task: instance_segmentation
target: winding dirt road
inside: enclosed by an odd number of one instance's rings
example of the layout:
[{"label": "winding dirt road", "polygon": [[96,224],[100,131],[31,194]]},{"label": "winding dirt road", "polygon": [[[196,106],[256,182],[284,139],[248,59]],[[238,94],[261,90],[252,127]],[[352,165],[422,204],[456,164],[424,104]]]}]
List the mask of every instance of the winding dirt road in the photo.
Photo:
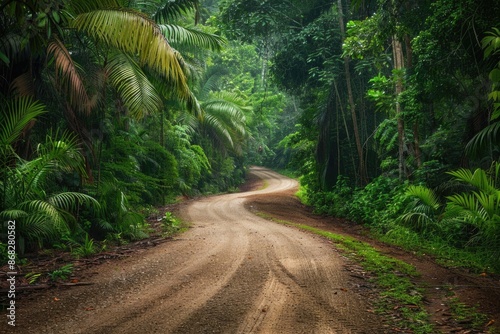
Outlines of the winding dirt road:
[{"label": "winding dirt road", "polygon": [[290,227],[270,222],[252,214],[243,207],[246,197],[290,190],[298,187],[295,181],[265,169],[253,168],[251,172],[265,180],[267,187],[262,190],[210,197],[195,201],[186,206],[183,218],[192,223],[190,230],[175,239],[122,260],[112,261],[97,267],[98,273],[92,277],[93,285],[54,291],[54,295],[44,294],[35,300],[21,300],[18,307],[16,332],[27,333],[281,333],[383,333],[382,323],[369,309],[368,303],[350,287],[350,275],[344,268],[344,259],[326,240]]}]

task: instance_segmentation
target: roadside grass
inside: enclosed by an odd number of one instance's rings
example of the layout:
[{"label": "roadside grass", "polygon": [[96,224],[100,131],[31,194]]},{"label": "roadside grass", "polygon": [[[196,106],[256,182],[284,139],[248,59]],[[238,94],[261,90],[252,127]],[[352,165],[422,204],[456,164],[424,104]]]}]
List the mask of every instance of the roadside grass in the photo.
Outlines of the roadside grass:
[{"label": "roadside grass", "polygon": [[[413,266],[402,261],[383,255],[371,246],[354,238],[336,234],[306,225],[280,220],[259,211],[257,215],[265,219],[282,224],[296,227],[324,237],[333,242],[339,250],[343,251],[344,255],[358,262],[364,269],[373,275],[372,281],[380,288],[379,299],[376,303],[378,313],[387,315],[392,326],[402,329],[406,329],[418,334],[435,333],[434,326],[430,323],[429,316],[424,306],[423,290],[411,282],[411,277],[416,277],[420,275]],[[398,317],[390,317],[396,313]]]},{"label": "roadside grass", "polygon": [[[299,228],[324,237],[335,243],[337,249],[343,251],[344,255],[358,262],[365,270],[373,275],[372,281],[380,288],[379,299],[375,305],[377,313],[387,315],[392,325],[401,329],[407,329],[416,334],[439,333],[430,322],[430,317],[424,306],[423,290],[411,282],[411,278],[420,276],[414,266],[382,254],[368,244],[351,237],[340,235],[305,225],[277,219],[263,212],[257,212],[256,215],[274,222]],[[487,333],[494,334],[500,333],[498,329],[492,326],[493,322],[487,323],[488,319],[487,315],[480,313],[476,306],[470,306],[460,301],[450,288],[450,293],[444,303],[448,306],[452,319],[458,324],[470,330],[483,330],[487,328]],[[456,253],[452,250],[447,257],[442,257],[442,262],[447,264],[458,263],[453,258]],[[406,239],[406,249],[411,248],[410,240]],[[466,253],[459,256],[462,261],[468,258]],[[391,317],[395,313],[399,314],[397,318]],[[443,244],[432,244],[437,248]],[[451,250],[445,248],[441,254]],[[478,263],[475,258],[469,261]],[[427,251],[419,252],[423,255]]]},{"label": "roadside grass", "polygon": [[419,255],[430,255],[438,263],[447,267],[466,268],[476,273],[499,273],[499,268],[492,265],[499,262],[494,260],[488,251],[473,251],[466,249],[459,249],[451,246],[448,242],[437,237],[428,235],[424,237],[413,231],[403,226],[394,225],[389,232],[378,231],[377,228],[372,228],[372,234],[379,240],[388,244],[395,245]]},{"label": "roadside grass", "polygon": [[487,316],[478,312],[477,307],[469,306],[462,302],[456,297],[452,297],[448,302],[453,318],[456,322],[462,324],[471,329],[478,328],[483,328],[488,319]]},{"label": "roadside grass", "polygon": [[[461,268],[466,269],[478,274],[484,273],[491,274],[500,274],[500,263],[498,253],[494,255],[488,247],[480,248],[469,245],[466,247],[454,247],[454,240],[452,236],[447,240],[431,232],[427,233],[417,232],[413,229],[395,222],[395,219],[374,219],[374,222],[362,224],[369,229],[372,237],[387,244],[397,246],[418,255],[430,255],[437,263],[448,267]],[[310,205],[308,196],[311,192],[306,185],[300,184],[299,189],[295,194],[302,204]],[[341,215],[337,217],[347,217]]]}]

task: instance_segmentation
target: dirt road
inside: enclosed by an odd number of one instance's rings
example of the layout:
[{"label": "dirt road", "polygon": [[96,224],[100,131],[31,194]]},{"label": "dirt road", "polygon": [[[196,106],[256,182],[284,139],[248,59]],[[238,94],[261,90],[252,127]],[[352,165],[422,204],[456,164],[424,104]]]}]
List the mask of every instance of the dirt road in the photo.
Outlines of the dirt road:
[{"label": "dirt road", "polygon": [[41,294],[34,300],[22,300],[18,303],[16,332],[25,333],[280,333],[383,333],[382,324],[369,309],[367,301],[350,288],[350,277],[344,269],[344,259],[324,239],[259,218],[243,208],[246,197],[290,190],[297,186],[296,182],[264,169],[255,168],[251,171],[265,180],[266,189],[242,193],[216,196],[194,201],[184,208],[183,218],[193,223],[192,227],[173,241],[167,242],[124,259],[103,264],[94,269],[98,273],[92,276],[93,285],[74,287]]}]

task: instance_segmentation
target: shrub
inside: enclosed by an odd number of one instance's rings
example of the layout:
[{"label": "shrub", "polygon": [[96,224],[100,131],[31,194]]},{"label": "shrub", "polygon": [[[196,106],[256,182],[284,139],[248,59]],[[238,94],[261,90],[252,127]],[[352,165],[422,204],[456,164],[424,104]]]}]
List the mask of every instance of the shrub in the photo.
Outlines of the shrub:
[{"label": "shrub", "polygon": [[385,176],[379,176],[364,188],[354,192],[352,200],[349,206],[349,213],[348,218],[358,222],[377,225],[387,223],[389,220],[394,219],[402,212],[405,205],[406,199],[404,195],[406,184],[401,184],[398,179]]}]

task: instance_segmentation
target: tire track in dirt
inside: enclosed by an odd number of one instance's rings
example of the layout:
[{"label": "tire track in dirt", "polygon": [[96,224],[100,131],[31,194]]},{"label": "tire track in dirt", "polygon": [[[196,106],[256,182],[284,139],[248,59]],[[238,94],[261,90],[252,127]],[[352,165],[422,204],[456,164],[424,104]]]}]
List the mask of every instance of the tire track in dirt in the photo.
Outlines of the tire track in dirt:
[{"label": "tire track in dirt", "polygon": [[[246,194],[225,195],[221,200],[215,199],[204,213],[206,218],[214,216],[219,221],[228,223],[231,228],[242,227],[241,233],[250,238],[250,247],[244,254],[245,261],[232,278],[230,282],[200,309],[196,311],[184,325],[177,329],[174,333],[197,333],[206,332],[207,324],[214,323],[216,332],[227,333],[360,333],[372,331],[377,325],[366,310],[366,306],[357,295],[350,294],[346,288],[346,277],[342,270],[343,262],[333,250],[323,239],[299,232],[291,228],[271,223],[242,211],[244,197],[253,195],[253,192]],[[266,180],[269,186],[258,193],[270,193],[276,191],[284,191],[296,187],[296,182],[266,170],[254,170],[253,172]],[[362,330],[360,324],[371,324],[370,329]],[[190,212],[203,210],[192,206]]]},{"label": "tire track in dirt", "polygon": [[363,299],[349,288],[349,275],[343,270],[344,260],[325,239],[254,216],[244,208],[245,198],[252,195],[293,190],[298,185],[295,181],[265,169],[253,168],[252,173],[266,180],[267,188],[258,191],[209,197],[190,203],[182,214],[185,220],[192,222],[192,228],[173,242],[168,242],[124,260],[99,266],[99,275],[94,276],[94,285],[58,291],[58,303],[48,299],[37,300],[20,311],[19,319],[28,320],[31,312],[38,319],[43,312],[51,321],[43,324],[21,321],[16,331],[27,333],[221,333],[384,333],[382,322],[366,310],[370,307]]}]

